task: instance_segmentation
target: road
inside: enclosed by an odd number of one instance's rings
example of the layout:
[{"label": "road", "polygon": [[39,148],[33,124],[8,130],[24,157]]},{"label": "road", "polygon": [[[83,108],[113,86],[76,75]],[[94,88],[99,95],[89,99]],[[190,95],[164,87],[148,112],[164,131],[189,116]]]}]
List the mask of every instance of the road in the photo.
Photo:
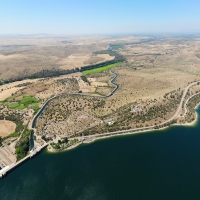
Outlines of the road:
[{"label": "road", "polygon": [[[86,136],[83,137],[86,139],[91,140],[91,139],[109,136],[122,134],[125,133],[125,134],[128,133],[140,132],[147,131],[155,129],[156,126],[148,126],[150,127],[145,127],[132,129],[119,131],[112,132],[99,134],[92,135]],[[195,82],[194,82],[190,84],[184,89],[182,97],[179,105],[174,115],[169,119],[164,122],[157,125],[157,126],[159,125],[163,125],[171,121],[177,117],[178,117],[179,114],[182,108],[182,105],[184,101],[188,91],[190,87],[191,87],[198,83],[199,81]],[[73,139],[75,138],[70,138]],[[194,94],[193,96],[195,96]]]},{"label": "road", "polygon": [[170,119],[165,122],[165,123],[170,121],[176,118],[179,114],[182,108],[182,105],[184,101],[188,91],[190,87],[191,87],[197,84],[199,81],[195,81],[197,82],[194,82],[190,84],[186,87],[184,91],[179,105],[175,113]]},{"label": "road", "polygon": [[[113,95],[118,90],[119,86],[119,85],[115,83],[115,81],[118,76],[119,75],[115,72],[111,70],[110,70],[115,76],[111,81],[111,83],[115,85],[115,88],[109,95],[105,96],[94,96],[89,94],[73,93],[67,93],[59,95],[57,95],[48,100],[38,112],[33,119],[32,124],[32,129],[36,128],[35,127],[36,122],[37,118],[41,115],[43,111],[51,100],[60,96],[66,95],[66,94],[70,95],[79,96],[87,96],[99,98],[108,98]],[[102,133],[102,134],[86,136],[85,138],[97,137],[101,137],[106,136],[115,135],[129,132],[133,132],[146,131],[155,129],[156,126],[148,126],[150,127],[146,127],[133,129],[118,131],[107,133]],[[190,87],[191,87],[198,83],[200,81],[197,81],[190,84],[184,89],[182,97],[179,105],[176,111],[172,117],[164,122],[157,125],[163,125],[171,121],[177,117],[178,117],[182,108],[182,105],[184,101],[188,91]],[[33,131],[31,135],[33,142],[34,131]],[[34,143],[33,146],[29,148],[31,149],[34,148]]]},{"label": "road", "polygon": [[180,117],[184,117],[185,116],[187,112],[187,108],[186,107],[189,100],[193,97],[199,94],[200,94],[200,92],[197,93],[189,97],[186,101],[184,105],[184,114]]}]

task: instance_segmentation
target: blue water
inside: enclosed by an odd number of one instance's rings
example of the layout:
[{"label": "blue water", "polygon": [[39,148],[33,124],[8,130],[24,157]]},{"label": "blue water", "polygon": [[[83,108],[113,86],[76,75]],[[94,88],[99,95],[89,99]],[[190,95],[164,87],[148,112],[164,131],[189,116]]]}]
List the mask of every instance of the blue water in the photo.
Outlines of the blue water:
[{"label": "blue water", "polygon": [[[176,126],[160,131],[155,131],[125,136],[119,136],[107,139],[98,140],[90,144],[84,144],[75,149],[66,152],[55,154],[50,154],[45,150],[37,156],[23,164],[11,172],[4,178],[0,180],[0,200],[63,200],[61,199],[78,200],[113,200],[117,199],[124,200],[128,199],[139,200],[200,200],[200,121],[193,127]],[[200,115],[200,108],[198,112]]]}]

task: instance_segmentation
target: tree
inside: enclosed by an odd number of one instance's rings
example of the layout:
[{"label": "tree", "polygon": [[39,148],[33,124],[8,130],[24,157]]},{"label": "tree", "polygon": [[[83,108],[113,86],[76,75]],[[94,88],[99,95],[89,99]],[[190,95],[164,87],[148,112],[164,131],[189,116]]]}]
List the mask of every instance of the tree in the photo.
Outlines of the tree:
[{"label": "tree", "polygon": [[3,140],[1,136],[0,137],[0,146],[2,146],[2,142]]},{"label": "tree", "polygon": [[62,142],[64,143],[68,143],[68,138],[66,137],[67,138],[63,138]]},{"label": "tree", "polygon": [[46,137],[43,135],[41,138],[45,141],[47,141]]}]

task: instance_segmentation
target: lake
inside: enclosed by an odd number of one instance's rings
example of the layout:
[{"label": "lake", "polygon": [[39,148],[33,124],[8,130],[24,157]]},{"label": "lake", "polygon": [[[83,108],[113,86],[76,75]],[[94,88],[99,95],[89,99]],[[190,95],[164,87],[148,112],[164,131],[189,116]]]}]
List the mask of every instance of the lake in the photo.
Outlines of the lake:
[{"label": "lake", "polygon": [[[0,179],[0,200],[72,200],[113,200],[117,199],[124,200],[130,199],[137,200],[187,200],[200,199],[200,123],[199,119],[197,123],[194,127],[180,126],[176,126],[163,130],[123,136],[119,136],[106,139],[101,139],[89,144],[83,144],[76,148],[65,152],[55,154],[49,153],[45,150],[33,158],[24,163],[6,175],[4,178]],[[196,111],[200,114],[200,108]]]}]

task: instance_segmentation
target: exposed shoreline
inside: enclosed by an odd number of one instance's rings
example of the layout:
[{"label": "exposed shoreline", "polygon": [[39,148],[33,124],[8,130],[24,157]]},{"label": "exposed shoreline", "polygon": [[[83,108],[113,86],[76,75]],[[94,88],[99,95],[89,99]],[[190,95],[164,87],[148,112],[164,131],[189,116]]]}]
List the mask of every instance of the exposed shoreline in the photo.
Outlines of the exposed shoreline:
[{"label": "exposed shoreline", "polygon": [[[133,131],[129,131],[129,133],[127,129],[127,132],[115,134],[113,133],[112,135],[112,132],[106,134],[111,134],[109,135],[103,136],[93,135],[87,137],[89,138],[84,138],[86,139],[82,141],[74,144],[69,147],[67,147],[61,150],[57,150],[52,148],[51,149],[47,147],[47,152],[53,153],[57,153],[64,152],[69,150],[74,149],[80,145],[83,144],[88,144],[96,141],[97,140],[109,138],[113,137],[122,136],[138,134],[145,133],[153,131],[158,131],[166,129],[170,127],[177,126],[185,126],[194,127],[196,124],[198,120],[198,116],[199,117],[196,111],[195,112],[195,120],[189,123],[181,124],[175,124],[168,126],[156,129],[143,130],[134,132]],[[200,106],[200,103],[196,105],[195,109],[197,109],[198,106]]]},{"label": "exposed shoreline", "polygon": [[[128,130],[118,131],[107,133],[91,135],[92,136],[79,137],[75,137],[78,138],[80,142],[61,150],[57,149],[53,149],[51,151],[48,147],[49,151],[55,152],[62,151],[63,151],[66,149],[70,149],[75,147],[72,146],[79,146],[76,144],[83,143],[89,143],[99,138],[111,137],[112,136],[129,134],[133,134],[137,133],[150,131],[155,130],[160,130],[168,127],[171,125],[166,126],[166,123],[168,123],[172,121],[178,117],[182,108],[183,102],[184,104],[184,108],[185,108],[187,101],[194,96],[189,97],[185,103],[184,102],[185,99],[188,91],[190,87],[194,86],[196,84],[200,83],[200,81],[196,81],[191,83],[183,90],[183,94],[182,96],[179,104],[173,116],[164,122],[160,123],[160,124],[147,127],[132,129]],[[43,106],[34,117],[31,123],[32,124],[31,126],[32,130],[31,137],[33,142],[33,146],[32,149],[34,146],[34,141],[33,137],[35,130],[35,124],[37,120],[37,119],[41,114],[45,108],[46,106],[50,101],[59,96],[54,96],[46,101],[46,102]],[[115,81],[118,76],[118,74],[111,70],[110,70],[115,76],[111,81],[111,83],[115,85],[115,89],[108,95],[103,97],[102,96],[98,96],[102,98],[107,98],[111,96],[116,92],[119,87],[119,85],[115,83]],[[165,127],[159,128],[157,127],[162,125],[163,126]],[[85,95],[78,94],[78,95],[85,96]],[[192,122],[188,124],[193,124],[193,122]],[[197,105],[195,108],[199,105],[197,103]],[[74,95],[73,93],[71,94],[71,93],[69,94]],[[185,109],[185,113],[187,112]],[[183,124],[179,124],[177,125],[181,125]]]},{"label": "exposed shoreline", "polygon": [[[82,144],[88,144],[96,141],[97,140],[105,139],[113,137],[130,135],[146,133],[152,131],[158,131],[166,129],[170,127],[177,126],[187,126],[194,127],[196,124],[198,120],[198,116],[199,117],[195,109],[195,118],[192,122],[183,124],[174,124],[160,128],[157,128],[155,129],[156,126],[140,128],[135,130],[127,130],[121,131],[116,133],[116,132],[105,133],[101,135],[102,134],[90,135],[92,136],[79,137],[77,138],[82,139],[82,140],[70,146],[60,150],[53,149],[52,146],[50,149],[49,146],[51,145],[45,142],[41,147],[25,157],[25,158],[15,163],[14,165],[10,166],[4,170],[0,172],[0,178],[4,177],[7,173],[24,162],[28,159],[37,154],[38,152],[47,147],[47,152],[50,153],[62,153],[71,150],[75,149],[77,147]],[[198,103],[195,107],[196,110],[199,105],[200,107],[200,103]],[[165,123],[168,122],[169,121],[168,119]],[[189,100],[191,97],[188,98],[188,99]],[[173,118],[172,116],[171,120]],[[163,123],[161,123],[161,124],[165,124]],[[147,129],[145,130],[142,129]]]},{"label": "exposed shoreline", "polygon": [[[198,116],[199,117],[196,111],[195,112],[195,118],[192,122],[183,124],[175,124],[160,128],[157,129],[156,130],[154,125],[151,130],[150,126],[149,129],[145,130],[140,130],[135,132],[130,130],[124,130],[124,132],[122,131],[121,133],[115,134],[115,132],[105,133],[109,135],[104,136],[103,134],[101,137],[100,133],[98,136],[97,134],[95,135],[87,136],[84,141],[76,143],[75,144],[65,148],[61,150],[57,150],[52,148],[51,149],[47,147],[47,151],[53,153],[57,153],[67,151],[75,148],[82,144],[88,144],[100,139],[111,138],[111,137],[122,136],[137,134],[144,133],[152,131],[157,131],[166,129],[173,126],[187,126],[194,127],[196,124],[198,120]],[[200,103],[198,103],[195,107],[195,111],[200,105]],[[194,96],[196,95],[194,95],[190,97],[189,96],[188,100]],[[186,100],[184,107],[185,107],[187,102]],[[143,129],[147,128],[149,127],[145,127]],[[79,138],[81,138],[80,136]],[[84,138],[83,136],[82,138]]]},{"label": "exposed shoreline", "polygon": [[[44,145],[47,146],[47,151],[50,152],[55,153],[67,151],[73,149],[77,147],[81,144],[84,144],[91,143],[99,139],[104,139],[119,136],[133,135],[134,134],[146,133],[150,131],[157,131],[166,129],[172,126],[193,126],[196,124],[198,117],[197,112],[195,112],[195,118],[193,122],[183,124],[179,124],[165,125],[175,119],[180,116],[179,115],[183,104],[184,103],[185,113],[183,114],[187,113],[186,107],[185,107],[188,100],[194,96],[189,97],[185,103],[184,102],[186,95],[190,87],[198,83],[200,83],[199,80],[188,85],[183,92],[183,94],[180,102],[173,116],[164,122],[160,123],[160,124],[147,127],[126,130],[111,132],[104,133],[102,134],[98,134],[80,137],[71,138],[71,139],[75,139],[75,138],[79,140],[79,142],[62,149],[53,149],[53,147],[50,148],[50,144],[45,142]],[[35,124],[37,119],[50,101],[59,96],[54,96],[46,101],[45,103],[31,121],[29,125],[31,125],[32,132],[31,135],[33,139],[33,136],[35,131]],[[103,97],[100,98],[106,98],[112,96],[120,86],[115,83],[115,79],[117,78],[118,74],[117,74],[111,70],[111,72],[116,76],[110,81],[115,85],[115,89],[107,96]],[[14,165],[12,168],[10,165],[9,169],[2,173],[3,177],[6,173],[14,168]],[[195,109],[199,106],[199,102],[195,107]],[[18,166],[18,162],[14,164]],[[160,126],[164,126],[160,128],[157,127]],[[34,144],[33,142],[33,146],[34,148]],[[34,143],[34,138],[33,141]],[[27,159],[26,157],[25,160]]]}]

